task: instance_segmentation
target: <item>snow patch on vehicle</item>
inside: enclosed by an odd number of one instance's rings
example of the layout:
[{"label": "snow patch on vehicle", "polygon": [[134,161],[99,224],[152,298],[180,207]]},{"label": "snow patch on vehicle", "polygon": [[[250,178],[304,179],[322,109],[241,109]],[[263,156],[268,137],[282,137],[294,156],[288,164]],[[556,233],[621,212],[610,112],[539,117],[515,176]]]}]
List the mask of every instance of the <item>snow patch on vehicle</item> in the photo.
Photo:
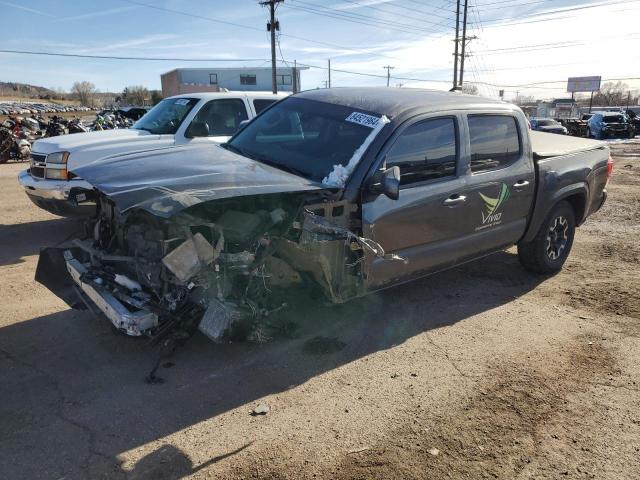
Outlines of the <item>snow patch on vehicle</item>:
[{"label": "snow patch on vehicle", "polygon": [[[385,125],[391,121],[384,115],[378,119],[371,132],[366,138],[362,144],[353,154],[346,166],[339,164],[334,165],[333,170],[322,180],[322,184],[328,186],[342,188],[366,151]],[[366,119],[361,118],[362,116],[371,117],[368,115],[362,114],[358,114],[358,119],[352,118],[356,112],[347,118],[347,120],[367,126],[371,126],[370,122]],[[368,123],[360,123],[366,121]]]}]

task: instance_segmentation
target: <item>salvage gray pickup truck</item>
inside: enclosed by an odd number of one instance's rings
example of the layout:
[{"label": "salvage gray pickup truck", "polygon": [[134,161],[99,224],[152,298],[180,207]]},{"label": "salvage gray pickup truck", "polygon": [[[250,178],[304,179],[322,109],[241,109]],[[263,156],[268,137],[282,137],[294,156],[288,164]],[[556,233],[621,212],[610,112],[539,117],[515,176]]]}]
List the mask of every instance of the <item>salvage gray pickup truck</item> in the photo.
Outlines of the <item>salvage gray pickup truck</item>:
[{"label": "salvage gray pickup truck", "polygon": [[551,273],[560,270],[571,249],[576,227],[604,204],[612,165],[607,146],[600,142],[529,131],[522,111],[511,104],[455,93],[407,89],[345,88],[308,91],[288,97],[264,111],[222,146],[197,145],[128,154],[78,168],[75,173],[96,188],[70,192],[72,202],[96,201],[99,213],[87,223],[86,234],[67,247],[42,250],[35,278],[73,306],[84,305],[105,315],[117,329],[132,335],[162,336],[179,328],[191,332],[198,328],[215,341],[237,331],[256,332],[301,289],[322,292],[330,302],[339,303],[473,260],[517,244],[521,264],[532,272]]}]

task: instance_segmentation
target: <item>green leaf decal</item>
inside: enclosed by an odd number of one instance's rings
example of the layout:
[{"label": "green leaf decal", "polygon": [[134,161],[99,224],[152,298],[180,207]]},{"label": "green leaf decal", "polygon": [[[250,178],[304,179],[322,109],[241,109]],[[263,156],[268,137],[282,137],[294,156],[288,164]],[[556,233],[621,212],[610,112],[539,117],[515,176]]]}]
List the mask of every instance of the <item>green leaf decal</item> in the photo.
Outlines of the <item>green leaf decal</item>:
[{"label": "green leaf decal", "polygon": [[500,192],[497,198],[492,198],[485,195],[479,192],[479,194],[483,200],[485,204],[485,209],[487,217],[491,215],[496,212],[499,208],[510,196],[510,192],[506,184],[502,183]]}]

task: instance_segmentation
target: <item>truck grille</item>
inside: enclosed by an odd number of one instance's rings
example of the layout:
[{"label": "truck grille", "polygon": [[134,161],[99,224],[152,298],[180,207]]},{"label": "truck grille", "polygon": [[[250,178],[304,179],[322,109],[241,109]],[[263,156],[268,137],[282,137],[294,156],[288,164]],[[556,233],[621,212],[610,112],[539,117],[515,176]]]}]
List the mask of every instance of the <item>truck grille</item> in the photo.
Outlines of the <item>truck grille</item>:
[{"label": "truck grille", "polygon": [[31,156],[31,164],[30,173],[32,177],[37,178],[45,178],[46,155],[42,154],[32,153]]},{"label": "truck grille", "polygon": [[32,177],[39,178],[44,178],[45,174],[45,169],[41,167],[33,167],[33,165],[30,169],[30,173]]}]

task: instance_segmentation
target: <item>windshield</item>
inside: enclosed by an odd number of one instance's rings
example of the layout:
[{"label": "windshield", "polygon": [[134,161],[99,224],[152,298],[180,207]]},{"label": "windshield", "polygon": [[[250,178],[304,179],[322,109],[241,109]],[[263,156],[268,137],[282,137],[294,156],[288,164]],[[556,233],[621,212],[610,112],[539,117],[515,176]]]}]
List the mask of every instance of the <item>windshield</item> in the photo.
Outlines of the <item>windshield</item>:
[{"label": "windshield", "polygon": [[376,121],[381,115],[354,110],[354,108],[291,97],[280,102],[258,117],[228,142],[226,148],[245,156],[319,182],[331,172],[335,165],[346,166],[354,153],[372,131],[372,127],[366,125],[366,121],[357,121],[353,115],[360,113],[359,119],[372,119]]},{"label": "windshield", "polygon": [[163,100],[154,107],[145,115],[134,124],[132,128],[140,130],[144,130],[154,134],[175,134],[183,120],[199,100],[195,98],[172,98]]},{"label": "windshield", "polygon": [[542,120],[537,120],[538,125],[541,126],[557,126],[560,124],[559,123],[553,120],[547,119],[540,119]]},{"label": "windshield", "polygon": [[608,115],[603,117],[603,122],[606,123],[624,123],[624,119],[622,115]]}]

